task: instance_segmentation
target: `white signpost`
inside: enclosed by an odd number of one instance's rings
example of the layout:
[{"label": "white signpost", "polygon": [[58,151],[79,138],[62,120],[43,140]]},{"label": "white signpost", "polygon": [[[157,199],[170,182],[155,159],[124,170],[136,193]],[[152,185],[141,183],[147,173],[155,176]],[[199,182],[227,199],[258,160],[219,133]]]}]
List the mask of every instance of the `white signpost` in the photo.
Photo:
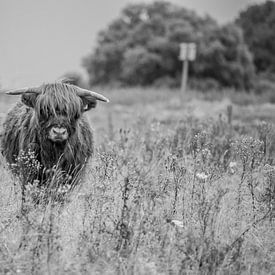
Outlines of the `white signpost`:
[{"label": "white signpost", "polygon": [[188,76],[188,62],[190,61],[194,61],[196,57],[196,48],[197,48],[195,43],[181,43],[180,46],[180,54],[179,59],[184,62],[183,63],[182,78],[181,86],[182,96],[185,92],[186,93],[187,82]]}]

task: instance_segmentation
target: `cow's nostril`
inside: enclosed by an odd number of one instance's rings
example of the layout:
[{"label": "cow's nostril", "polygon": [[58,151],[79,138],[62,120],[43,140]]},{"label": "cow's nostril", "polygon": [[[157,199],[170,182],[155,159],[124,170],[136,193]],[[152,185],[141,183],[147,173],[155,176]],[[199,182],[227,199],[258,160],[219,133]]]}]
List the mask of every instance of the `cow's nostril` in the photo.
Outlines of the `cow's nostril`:
[{"label": "cow's nostril", "polygon": [[53,133],[56,135],[64,135],[68,132],[67,131],[65,128],[59,128],[53,127],[55,128],[52,128]]},{"label": "cow's nostril", "polygon": [[68,132],[66,128],[64,127],[52,127],[50,130],[49,135],[49,139],[53,141],[54,142],[60,142],[64,141],[68,139]]}]

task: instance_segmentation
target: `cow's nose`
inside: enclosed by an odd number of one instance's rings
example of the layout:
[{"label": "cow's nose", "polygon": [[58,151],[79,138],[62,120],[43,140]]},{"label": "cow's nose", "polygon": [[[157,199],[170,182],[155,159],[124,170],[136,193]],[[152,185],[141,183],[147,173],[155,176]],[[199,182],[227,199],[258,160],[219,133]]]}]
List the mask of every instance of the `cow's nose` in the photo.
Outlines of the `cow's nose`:
[{"label": "cow's nose", "polygon": [[55,142],[62,141],[66,140],[68,137],[68,133],[66,128],[62,127],[52,127],[49,133],[49,137],[51,140]]},{"label": "cow's nose", "polygon": [[64,127],[60,128],[54,127],[52,128],[53,134],[62,136],[66,135],[67,131],[66,128],[62,128]]}]

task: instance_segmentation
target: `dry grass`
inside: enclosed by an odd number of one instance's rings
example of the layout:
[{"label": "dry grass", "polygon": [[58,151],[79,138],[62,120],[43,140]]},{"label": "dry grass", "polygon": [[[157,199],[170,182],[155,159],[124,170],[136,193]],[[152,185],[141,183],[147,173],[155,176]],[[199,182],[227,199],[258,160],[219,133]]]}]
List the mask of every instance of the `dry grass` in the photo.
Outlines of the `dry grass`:
[{"label": "dry grass", "polygon": [[247,107],[233,106],[233,122],[228,124],[227,105],[231,103],[229,99],[211,102],[186,96],[183,107],[174,91],[156,91],[124,90],[106,92],[113,102],[109,106],[101,104],[89,115],[97,134],[97,148],[95,156],[89,167],[84,181],[81,186],[70,194],[65,204],[59,203],[53,198],[37,205],[32,200],[33,194],[43,192],[36,185],[30,186],[23,207],[19,182],[9,174],[2,159],[0,167],[0,274],[20,273],[25,274],[241,274],[275,274],[274,216],[275,190],[275,169],[273,165],[275,155],[275,129],[272,123],[257,122],[257,114],[249,121],[241,115]]}]

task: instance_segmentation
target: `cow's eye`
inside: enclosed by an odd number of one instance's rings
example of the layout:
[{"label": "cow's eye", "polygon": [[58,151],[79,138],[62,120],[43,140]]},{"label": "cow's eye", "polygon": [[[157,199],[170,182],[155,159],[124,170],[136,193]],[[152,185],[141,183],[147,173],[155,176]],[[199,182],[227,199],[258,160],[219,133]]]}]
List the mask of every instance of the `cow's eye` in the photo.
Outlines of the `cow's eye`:
[{"label": "cow's eye", "polygon": [[46,120],[48,118],[48,114],[45,112],[40,112],[39,115],[40,120]]}]

